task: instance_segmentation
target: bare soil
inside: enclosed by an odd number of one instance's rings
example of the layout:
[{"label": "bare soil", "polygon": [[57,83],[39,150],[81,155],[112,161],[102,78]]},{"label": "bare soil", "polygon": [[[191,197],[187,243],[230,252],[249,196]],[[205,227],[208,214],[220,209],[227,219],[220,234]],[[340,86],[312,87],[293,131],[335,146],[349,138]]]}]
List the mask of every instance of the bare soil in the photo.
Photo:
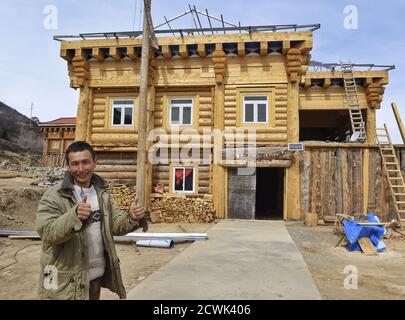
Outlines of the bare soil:
[{"label": "bare soil", "polygon": [[[0,299],[36,299],[40,267],[41,242],[36,240],[13,240],[6,238],[0,238]],[[38,203],[46,189],[29,185],[37,179],[25,177],[19,177],[8,179],[0,179],[0,230],[35,230],[35,222]],[[191,242],[176,243],[172,249],[138,247],[132,242],[120,242],[116,244],[117,253],[120,259],[124,285],[127,291],[131,290],[138,284],[189,246]],[[149,225],[149,232],[206,232],[213,224],[170,224],[161,223]],[[106,289],[102,289],[101,299],[118,299],[118,296]]]},{"label": "bare soil", "polygon": [[[405,237],[393,237],[389,239],[384,239],[388,249],[377,256],[367,256],[360,252],[349,252],[343,247],[334,248],[339,237],[333,234],[332,226],[320,226],[309,228],[298,222],[287,222],[287,229],[301,252],[324,299],[405,299]],[[0,299],[36,299],[39,273],[40,241],[24,240],[12,240],[5,238],[0,238]],[[17,230],[35,230],[35,219],[38,202],[43,193],[46,189],[29,185],[34,179],[26,177],[18,177],[11,179],[0,179],[0,229]],[[145,248],[138,247],[132,243],[115,243],[120,260],[124,284],[128,292],[142,281],[188,247],[190,243],[176,243],[173,249]],[[150,224],[150,232],[205,232],[215,224],[162,224]],[[357,268],[358,274],[357,289],[345,289],[344,281],[347,276],[344,272],[345,266],[353,266]],[[116,295],[103,288],[101,299],[117,299]]]},{"label": "bare soil", "polygon": [[[387,247],[386,251],[374,256],[367,256],[360,252],[348,252],[345,247],[335,247],[340,237],[333,233],[333,226],[306,227],[303,223],[294,223],[288,222],[287,227],[289,232],[302,254],[320,291],[323,299],[346,299],[351,300],[370,299],[405,299],[405,238],[394,234],[388,239],[383,239]],[[347,266],[356,266],[358,276],[357,289],[345,289],[344,282],[345,278],[355,273],[344,271]]]}]

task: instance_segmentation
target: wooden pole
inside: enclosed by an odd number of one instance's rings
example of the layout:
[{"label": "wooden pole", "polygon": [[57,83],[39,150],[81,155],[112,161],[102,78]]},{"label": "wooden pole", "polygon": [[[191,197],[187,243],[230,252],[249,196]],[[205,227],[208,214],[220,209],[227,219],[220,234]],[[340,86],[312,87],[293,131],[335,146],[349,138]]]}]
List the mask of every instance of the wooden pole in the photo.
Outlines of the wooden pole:
[{"label": "wooden pole", "polygon": [[399,112],[397,108],[397,106],[395,102],[394,101],[391,105],[399,128],[404,145],[405,143],[405,131],[404,126],[401,119]]},{"label": "wooden pole", "polygon": [[146,207],[145,190],[145,172],[147,156],[146,144],[147,110],[148,77],[150,49],[150,32],[151,32],[147,17],[151,9],[151,0],[144,0],[144,18],[143,27],[142,50],[140,73],[139,103],[139,116],[138,139],[137,164],[136,187],[136,194],[139,200],[139,203]]},{"label": "wooden pole", "polygon": [[[300,201],[300,168],[298,158],[286,171],[286,192],[285,197],[287,212],[287,220],[299,220],[301,216]],[[288,137],[288,143],[295,143],[299,141],[299,83],[289,81],[288,86],[288,111],[287,115]]]}]

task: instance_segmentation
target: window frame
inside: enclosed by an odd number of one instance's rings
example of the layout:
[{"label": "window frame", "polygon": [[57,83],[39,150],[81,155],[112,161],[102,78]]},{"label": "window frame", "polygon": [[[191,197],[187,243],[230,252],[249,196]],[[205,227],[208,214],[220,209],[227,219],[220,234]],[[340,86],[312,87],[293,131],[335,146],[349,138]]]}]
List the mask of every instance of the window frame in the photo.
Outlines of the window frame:
[{"label": "window frame", "polygon": [[[187,127],[193,127],[194,123],[194,113],[195,103],[194,98],[190,97],[172,97],[170,98],[169,99],[169,113],[168,118],[170,127],[176,126]],[[190,108],[191,106],[190,124],[178,123],[172,123],[172,101],[174,101],[175,100],[191,100]],[[182,105],[184,106],[179,106],[179,122],[184,120],[183,115],[183,109],[190,106],[188,106]]]},{"label": "window frame", "polygon": [[[61,144],[61,140],[59,139],[49,139],[48,146],[49,146],[48,148],[48,152],[59,152],[60,150]],[[53,145],[54,143],[57,144],[57,148],[53,148]]]},{"label": "window frame", "polygon": [[[255,128],[271,129],[276,128],[276,112],[277,108],[281,108],[276,106],[276,87],[271,85],[261,85],[256,86],[241,86],[236,88],[236,128],[244,128],[246,129]],[[254,123],[244,122],[244,96],[267,96],[267,123]]]},{"label": "window frame", "polygon": [[[269,124],[269,99],[268,95],[260,94],[242,94],[242,116],[243,124],[246,125],[264,125]],[[266,119],[267,120],[258,122],[258,112],[259,104],[264,104],[264,101],[265,103],[266,109],[265,107],[266,113]],[[253,104],[253,121],[246,121],[246,104]],[[245,97],[264,97],[267,99],[265,100],[259,100],[245,101]]]},{"label": "window frame", "polygon": [[[197,171],[195,166],[191,165],[174,165],[176,166],[172,166],[171,171],[172,180],[171,187],[171,192],[176,193],[181,193],[192,194],[196,193],[196,179]],[[183,176],[184,174],[186,169],[192,169],[193,179],[192,186],[192,190],[184,190],[185,186],[185,178],[183,181],[183,190],[175,190],[175,181],[176,177],[175,175],[176,169],[183,169]]]},{"label": "window frame", "polygon": [[[110,124],[112,128],[123,127],[134,127],[135,123],[135,99],[131,98],[112,98],[111,101],[111,122]],[[114,102],[116,102],[117,101],[131,101],[132,105],[131,110],[132,108],[131,117],[131,124],[125,124],[125,110],[129,106],[114,106]],[[121,122],[120,124],[114,124],[114,111],[117,107],[121,109]]]}]

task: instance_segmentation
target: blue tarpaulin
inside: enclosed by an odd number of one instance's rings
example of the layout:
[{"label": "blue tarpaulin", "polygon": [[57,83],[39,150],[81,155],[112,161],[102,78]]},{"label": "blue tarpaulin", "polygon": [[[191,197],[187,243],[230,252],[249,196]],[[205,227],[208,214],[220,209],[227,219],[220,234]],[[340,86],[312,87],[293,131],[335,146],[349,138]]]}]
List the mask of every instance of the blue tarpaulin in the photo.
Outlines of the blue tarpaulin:
[{"label": "blue tarpaulin", "polygon": [[[384,243],[381,239],[385,235],[386,231],[385,226],[369,226],[359,225],[359,220],[345,220],[341,223],[343,223],[345,233],[349,243],[347,247],[348,251],[360,251],[361,249],[358,243],[358,239],[366,237],[370,239],[373,244],[378,252],[384,251],[386,247]],[[377,216],[373,213],[368,213],[367,218],[368,222],[376,223],[380,222]]]}]

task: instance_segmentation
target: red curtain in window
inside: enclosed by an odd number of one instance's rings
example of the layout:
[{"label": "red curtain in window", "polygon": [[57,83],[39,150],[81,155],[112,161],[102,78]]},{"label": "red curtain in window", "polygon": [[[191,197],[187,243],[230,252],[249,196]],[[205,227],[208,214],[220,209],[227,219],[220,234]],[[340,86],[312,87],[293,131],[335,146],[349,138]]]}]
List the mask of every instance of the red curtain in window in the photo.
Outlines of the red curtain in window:
[{"label": "red curtain in window", "polygon": [[180,184],[183,178],[183,170],[181,169],[176,169],[175,172],[176,185]]},{"label": "red curtain in window", "polygon": [[[183,178],[183,169],[176,169],[175,172],[176,185],[180,184],[182,182]],[[185,171],[185,176],[184,178],[188,177],[192,172],[194,170],[191,168],[186,168]]]},{"label": "red curtain in window", "polygon": [[187,177],[191,174],[192,170],[193,169],[187,168],[189,169],[185,169],[185,177]]}]

